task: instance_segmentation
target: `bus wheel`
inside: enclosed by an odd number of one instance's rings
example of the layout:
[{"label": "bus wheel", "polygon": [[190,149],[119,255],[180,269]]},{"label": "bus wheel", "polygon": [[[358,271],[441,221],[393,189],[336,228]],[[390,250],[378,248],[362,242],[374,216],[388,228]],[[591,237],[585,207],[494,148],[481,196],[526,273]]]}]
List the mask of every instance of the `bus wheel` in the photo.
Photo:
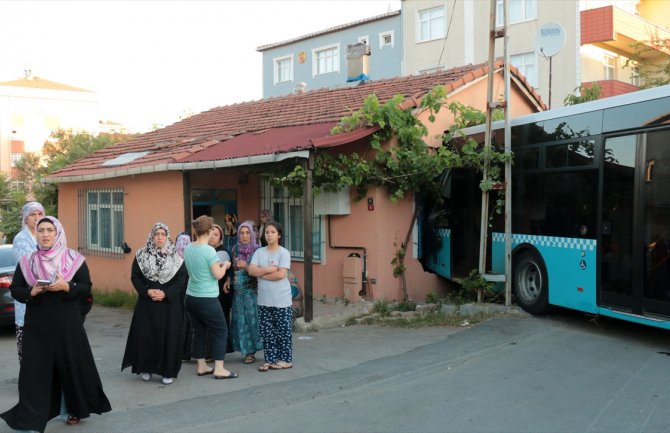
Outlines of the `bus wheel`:
[{"label": "bus wheel", "polygon": [[514,260],[513,273],[513,282],[518,304],[526,311],[532,314],[538,314],[546,312],[549,308],[548,299],[548,286],[547,273],[543,262],[537,254],[531,251],[525,251],[518,255]]}]

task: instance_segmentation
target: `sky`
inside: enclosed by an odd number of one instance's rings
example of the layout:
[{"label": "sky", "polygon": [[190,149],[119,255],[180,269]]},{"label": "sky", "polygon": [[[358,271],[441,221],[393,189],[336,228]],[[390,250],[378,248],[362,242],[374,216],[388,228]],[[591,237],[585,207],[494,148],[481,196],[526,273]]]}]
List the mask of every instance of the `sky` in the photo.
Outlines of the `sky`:
[{"label": "sky", "polygon": [[185,116],[220,106],[262,99],[262,55],[256,47],[290,39],[332,27],[400,9],[399,0],[285,0],[133,1],[129,0],[19,1],[0,0],[0,82],[22,78],[27,68],[34,76],[97,92],[100,103],[100,119],[122,123],[138,132],[150,130],[154,125],[167,126]]}]

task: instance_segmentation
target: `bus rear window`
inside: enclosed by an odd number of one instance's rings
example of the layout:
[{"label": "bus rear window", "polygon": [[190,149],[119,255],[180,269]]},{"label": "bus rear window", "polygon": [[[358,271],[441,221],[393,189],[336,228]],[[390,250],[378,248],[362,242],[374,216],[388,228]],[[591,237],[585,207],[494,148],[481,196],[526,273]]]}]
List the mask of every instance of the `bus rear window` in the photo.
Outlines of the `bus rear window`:
[{"label": "bus rear window", "polygon": [[556,168],[569,167],[588,166],[592,165],[594,158],[594,146],[595,142],[592,140],[587,140],[569,143],[547,146],[545,157],[545,168]]}]

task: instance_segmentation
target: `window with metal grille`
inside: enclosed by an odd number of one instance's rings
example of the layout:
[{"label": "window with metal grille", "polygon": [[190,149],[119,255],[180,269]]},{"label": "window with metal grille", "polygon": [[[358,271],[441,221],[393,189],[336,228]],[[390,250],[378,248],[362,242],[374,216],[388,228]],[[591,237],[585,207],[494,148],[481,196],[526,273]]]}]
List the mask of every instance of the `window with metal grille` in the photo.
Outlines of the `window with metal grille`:
[{"label": "window with metal grille", "polygon": [[[280,223],[283,228],[283,234],[280,244],[290,252],[292,259],[304,259],[304,235],[303,200],[302,196],[298,197],[291,196],[286,188],[273,186],[267,178],[260,183],[259,197],[261,209],[267,209],[271,210],[274,220]],[[320,261],[322,256],[321,246],[322,234],[322,219],[320,215],[314,215],[312,226],[313,231],[312,235],[313,261]]]},{"label": "window with metal grille", "polygon": [[121,246],[124,241],[124,194],[123,189],[83,189],[78,191],[79,241],[79,250],[87,255],[122,258],[124,254]]}]

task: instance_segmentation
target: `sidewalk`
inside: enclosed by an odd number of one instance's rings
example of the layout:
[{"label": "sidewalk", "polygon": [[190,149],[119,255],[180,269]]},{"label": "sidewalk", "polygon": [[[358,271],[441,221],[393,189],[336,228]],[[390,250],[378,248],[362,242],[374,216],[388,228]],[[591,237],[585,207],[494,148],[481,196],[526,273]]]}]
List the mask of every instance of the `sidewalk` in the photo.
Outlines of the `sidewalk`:
[{"label": "sidewalk", "polygon": [[354,304],[346,304],[340,300],[330,299],[323,300],[319,299],[313,301],[313,317],[310,322],[306,322],[304,317],[296,319],[295,328],[296,332],[313,332],[318,330],[342,326],[351,318],[365,315],[369,313],[373,307],[373,302],[362,300]]}]

